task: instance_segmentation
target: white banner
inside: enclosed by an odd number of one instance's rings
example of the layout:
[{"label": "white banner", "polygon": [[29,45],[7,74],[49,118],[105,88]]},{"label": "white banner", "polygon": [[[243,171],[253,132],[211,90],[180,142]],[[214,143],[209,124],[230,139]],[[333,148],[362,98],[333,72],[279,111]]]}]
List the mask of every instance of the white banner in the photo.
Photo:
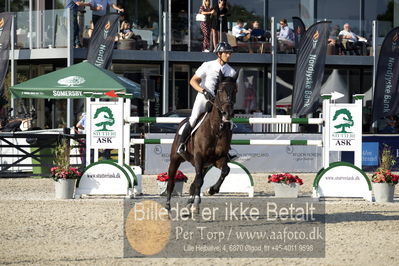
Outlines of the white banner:
[{"label": "white banner", "polygon": [[332,104],[330,107],[330,137],[329,135],[330,150],[335,151],[355,151],[361,147],[362,137],[362,123],[361,110],[354,104]]},{"label": "white banner", "polygon": [[89,121],[90,125],[90,130],[91,131],[87,132],[89,139],[89,143],[91,144],[91,148],[106,149],[114,149],[122,147],[123,135],[123,105],[116,102],[92,102],[90,105],[90,112],[88,112],[90,115]]}]

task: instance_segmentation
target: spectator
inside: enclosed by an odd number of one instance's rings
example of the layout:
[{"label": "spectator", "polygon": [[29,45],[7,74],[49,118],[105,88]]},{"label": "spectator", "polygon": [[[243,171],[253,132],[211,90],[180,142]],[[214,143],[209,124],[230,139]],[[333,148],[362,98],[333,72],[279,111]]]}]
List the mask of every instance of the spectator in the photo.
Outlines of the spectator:
[{"label": "spectator", "polygon": [[124,12],[124,8],[120,8],[116,5],[110,2],[110,0],[91,0],[90,4],[92,12],[92,19],[94,26],[94,28],[96,24],[101,17],[105,15],[107,10],[108,6],[110,6],[114,9],[120,12]]},{"label": "spectator", "polygon": [[72,11],[73,19],[72,17],[73,23],[73,31],[74,29],[73,37],[74,47],[77,48],[81,48],[82,46],[81,42],[80,41],[79,29],[78,18],[77,20],[78,14],[78,9],[79,7],[83,7],[90,6],[90,3],[86,3],[82,1],[72,0],[66,0],[65,4],[65,8],[70,8]]},{"label": "spectator", "polygon": [[206,19],[205,21],[201,22],[200,21],[200,26],[203,37],[203,51],[206,52],[210,52],[210,39],[211,23],[210,16],[216,13],[216,11],[210,7],[210,0],[203,0],[199,10],[199,13],[205,15]]},{"label": "spectator", "polygon": [[284,52],[286,52],[292,49],[295,45],[294,38],[294,34],[292,30],[288,27],[286,19],[281,19],[279,22],[280,26],[280,30],[277,37],[278,39],[279,47],[279,51]]},{"label": "spectator", "polygon": [[343,51],[349,52],[350,55],[353,55],[354,52],[356,55],[360,55],[360,49],[362,52],[366,45],[366,41],[368,41],[363,37],[359,36],[352,32],[348,23],[347,23],[343,25],[343,30],[339,32],[338,37],[340,38]]},{"label": "spectator", "polygon": [[159,25],[157,21],[151,16],[148,16],[148,22],[147,29],[152,31],[153,44],[149,44],[152,45],[158,43],[159,43]]},{"label": "spectator", "polygon": [[224,40],[218,40],[219,30],[220,32],[220,26],[222,31],[222,32],[226,33],[228,32],[227,21],[228,11],[227,4],[227,0],[219,0],[218,3],[215,8],[215,12],[211,18],[211,29],[213,41],[213,47],[216,47],[217,42],[221,42]]},{"label": "spectator", "polygon": [[134,34],[131,29],[131,26],[129,22],[125,20],[125,21],[122,22],[120,31],[119,35],[119,39],[131,39],[134,35]]},{"label": "spectator", "polygon": [[244,28],[244,23],[241,19],[237,20],[237,25],[234,26],[232,32],[234,36],[239,41],[244,42],[248,41],[251,37],[251,30],[248,30]]},{"label": "spectator", "polygon": [[248,41],[251,37],[251,30],[248,30],[244,28],[244,23],[241,19],[237,20],[237,24],[233,27],[232,32],[232,33],[236,38],[237,40],[242,41]]},{"label": "spectator", "polygon": [[266,37],[268,39],[271,37],[269,33],[264,30],[260,28],[260,24],[259,21],[254,21],[252,24],[252,26],[251,35],[254,40],[261,41],[266,41]]},{"label": "spectator", "polygon": [[[82,113],[78,122],[75,127],[75,133],[78,134],[86,134],[85,128],[86,126],[86,113]],[[79,144],[79,152],[83,168],[86,167],[86,155],[85,157],[86,142],[85,138],[83,138],[78,140]]]},{"label": "spectator", "polygon": [[327,54],[332,55],[336,55],[340,53],[339,48],[339,46],[337,42],[338,38],[339,31],[339,27],[338,25],[334,25],[329,33],[328,40]]},{"label": "spectator", "polygon": [[399,133],[399,120],[397,116],[396,115],[392,115],[385,118],[386,124],[386,125],[382,130],[380,133],[389,133],[387,134],[395,133]]}]

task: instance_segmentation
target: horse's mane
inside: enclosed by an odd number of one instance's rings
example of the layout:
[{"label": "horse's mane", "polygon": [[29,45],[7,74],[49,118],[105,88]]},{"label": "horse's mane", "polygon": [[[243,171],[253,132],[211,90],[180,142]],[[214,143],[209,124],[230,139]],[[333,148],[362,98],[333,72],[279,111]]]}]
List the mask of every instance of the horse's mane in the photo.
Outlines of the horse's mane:
[{"label": "horse's mane", "polygon": [[222,80],[222,83],[226,82],[227,83],[236,82],[235,78],[234,77],[226,76],[228,77],[224,77]]}]

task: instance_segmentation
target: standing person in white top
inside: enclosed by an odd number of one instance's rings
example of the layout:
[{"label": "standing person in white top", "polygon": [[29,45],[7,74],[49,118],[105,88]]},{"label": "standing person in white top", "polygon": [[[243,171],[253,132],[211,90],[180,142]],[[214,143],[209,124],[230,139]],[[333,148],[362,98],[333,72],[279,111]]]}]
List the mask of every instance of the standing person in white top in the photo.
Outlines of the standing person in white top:
[{"label": "standing person in white top", "polygon": [[[86,129],[85,131],[86,125],[86,113],[82,113],[80,120],[78,122],[75,127],[75,133],[78,134],[86,134]],[[79,145],[79,151],[82,164],[83,168],[86,166],[86,160],[85,151],[86,145],[86,141],[83,137],[83,139],[78,139]]]},{"label": "standing person in white top", "polygon": [[237,72],[227,64],[233,51],[232,47],[227,42],[222,42],[217,44],[215,51],[218,57],[216,60],[205,62],[199,67],[191,79],[190,84],[198,93],[196,97],[189,121],[184,128],[180,138],[180,143],[177,152],[180,155],[185,153],[186,147],[186,142],[197,119],[206,109],[206,105],[208,101],[213,101],[215,97],[215,87],[218,80],[219,72],[221,70],[224,76],[233,77]]}]

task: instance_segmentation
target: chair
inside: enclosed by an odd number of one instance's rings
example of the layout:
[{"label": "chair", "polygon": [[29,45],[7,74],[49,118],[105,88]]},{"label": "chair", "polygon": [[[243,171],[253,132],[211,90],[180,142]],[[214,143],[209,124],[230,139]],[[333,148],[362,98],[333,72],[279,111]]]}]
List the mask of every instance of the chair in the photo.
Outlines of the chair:
[{"label": "chair", "polygon": [[240,52],[248,52],[252,53],[252,49],[251,42],[244,42],[238,41],[234,35],[227,33],[227,40],[228,42],[235,51]]}]

